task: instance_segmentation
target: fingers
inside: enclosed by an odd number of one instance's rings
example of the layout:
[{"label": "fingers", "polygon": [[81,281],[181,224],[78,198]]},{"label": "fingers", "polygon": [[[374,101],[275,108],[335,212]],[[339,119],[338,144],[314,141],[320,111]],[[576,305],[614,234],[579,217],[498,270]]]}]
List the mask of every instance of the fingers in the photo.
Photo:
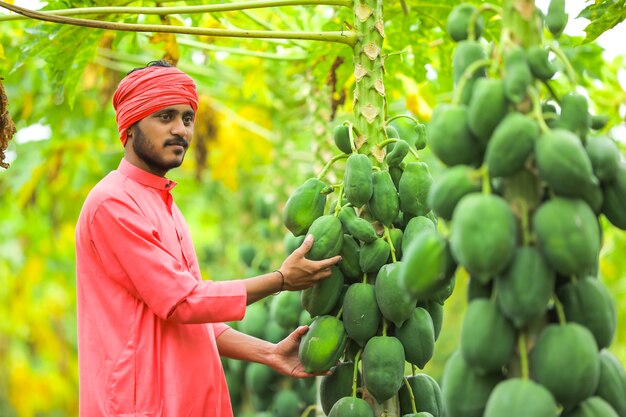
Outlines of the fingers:
[{"label": "fingers", "polygon": [[293,331],[290,336],[293,337],[294,340],[299,342],[303,335],[308,331],[309,327],[305,325],[301,326],[300,326]]},{"label": "fingers", "polygon": [[295,252],[297,252],[302,256],[309,252],[309,251],[312,246],[314,238],[312,234],[308,234],[301,245],[300,246]]},{"label": "fingers", "polygon": [[329,258],[318,262],[318,267],[322,270],[331,268],[334,265],[341,261],[341,256],[334,256],[336,257]]}]

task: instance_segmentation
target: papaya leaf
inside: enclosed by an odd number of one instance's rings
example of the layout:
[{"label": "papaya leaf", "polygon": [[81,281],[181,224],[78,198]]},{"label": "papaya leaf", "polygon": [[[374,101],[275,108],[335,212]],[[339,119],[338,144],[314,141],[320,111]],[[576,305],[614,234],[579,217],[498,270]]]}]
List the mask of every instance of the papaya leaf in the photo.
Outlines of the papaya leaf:
[{"label": "papaya leaf", "polygon": [[626,19],[626,0],[600,0],[582,10],[578,17],[584,17],[592,22],[584,29],[586,36],[582,42],[583,44],[592,42],[605,32],[613,28]]}]

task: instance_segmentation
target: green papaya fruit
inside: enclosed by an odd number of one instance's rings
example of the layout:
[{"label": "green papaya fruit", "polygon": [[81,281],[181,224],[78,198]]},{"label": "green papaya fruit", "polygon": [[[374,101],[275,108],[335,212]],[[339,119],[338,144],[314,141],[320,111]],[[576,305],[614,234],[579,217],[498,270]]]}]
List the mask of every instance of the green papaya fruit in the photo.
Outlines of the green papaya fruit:
[{"label": "green papaya fruit", "polygon": [[340,254],[341,258],[342,258],[338,265],[343,274],[346,281],[353,282],[360,280],[363,273],[360,267],[359,261],[360,257],[360,246],[351,235],[344,234],[342,248]]},{"label": "green papaya fruit", "polygon": [[600,353],[600,376],[598,386],[594,395],[601,398],[611,405],[619,417],[626,416],[626,397],[624,394],[626,391],[626,372],[623,366],[614,354],[604,348]]},{"label": "green papaya fruit", "polygon": [[591,163],[594,176],[602,183],[605,183],[613,181],[619,169],[621,155],[619,149],[614,141],[606,136],[597,136],[589,138],[585,145],[585,149]]},{"label": "green papaya fruit", "polygon": [[438,216],[446,220],[451,220],[453,211],[460,199],[467,194],[481,191],[481,186],[480,175],[473,169],[465,165],[456,165],[442,172],[433,182],[429,190],[427,201],[433,212]]},{"label": "green papaya fruit", "polygon": [[[456,42],[462,41],[468,39],[470,20],[473,14],[477,13],[477,9],[472,5],[465,3],[461,3],[452,9],[447,18],[446,25],[446,30],[452,39]],[[474,39],[480,38],[484,29],[483,16],[477,15],[474,24]]]},{"label": "green papaya fruit", "polygon": [[354,397],[343,397],[335,403],[327,417],[374,417],[374,412],[368,403],[362,399]]},{"label": "green papaya fruit", "polygon": [[[386,226],[390,227],[398,215],[400,203],[397,191],[390,175],[388,171],[377,171],[372,174],[372,194],[368,204],[370,213],[374,218]],[[405,171],[403,178],[407,176]]]},{"label": "green papaya fruit", "polygon": [[487,146],[485,156],[488,172],[491,177],[497,177],[510,176],[522,170],[527,160],[531,154],[535,146],[536,141],[540,135],[538,125],[530,118],[518,112],[511,112],[506,116],[495,129]]},{"label": "green papaya fruit", "polygon": [[269,310],[263,301],[251,304],[247,307],[247,311],[244,317],[239,324],[239,330],[244,333],[259,338],[263,338],[265,332],[265,328],[270,318]]},{"label": "green papaya fruit", "polygon": [[596,216],[599,216],[601,213],[604,197],[602,188],[599,184],[595,183],[587,187],[581,198],[588,204]]},{"label": "green papaya fruit", "polygon": [[348,336],[361,346],[365,346],[366,342],[376,334],[381,318],[381,314],[376,299],[375,289],[373,285],[365,283],[356,283],[349,286],[343,301],[343,308],[342,319]]},{"label": "green papaya fruit", "polygon": [[600,362],[597,345],[591,332],[584,327],[576,323],[568,323],[559,325],[549,325],[542,330],[537,339],[536,343],[529,356],[529,367],[533,380],[547,388],[558,402],[563,405],[565,409],[570,409],[591,396],[595,391],[598,385],[600,370]]},{"label": "green papaya fruit", "polygon": [[580,403],[575,409],[568,412],[567,411],[562,414],[563,417],[620,417],[610,404],[600,397],[591,397]]},{"label": "green papaya fruit", "polygon": [[[395,251],[395,257],[397,261],[401,260],[402,254],[403,232],[400,228],[396,228],[389,229],[389,237],[393,246],[393,250]],[[388,259],[387,263],[393,262],[393,258],[390,256]]]},{"label": "green papaya fruit", "polygon": [[469,129],[478,140],[479,143],[485,148],[494,130],[507,113],[508,107],[505,94],[504,81],[500,79],[481,78],[476,81],[468,107],[468,117],[467,121]]},{"label": "green papaya fruit", "polygon": [[599,255],[600,245],[600,232],[598,220],[592,210],[584,201],[577,199],[569,199],[561,197],[555,197],[540,205],[533,215],[532,220],[533,229],[539,249],[553,269],[565,276],[578,275],[593,267]]},{"label": "green papaya fruit", "polygon": [[363,381],[365,387],[372,396],[380,403],[386,401],[397,393],[403,381],[405,359],[403,346],[399,340],[392,336],[374,336],[368,340],[363,350],[362,363]]},{"label": "green papaya fruit", "polygon": [[[456,47],[453,56],[452,66],[454,83],[457,85],[463,75],[470,65],[477,61],[486,59],[486,53],[482,46],[479,42],[471,40],[459,41]],[[475,71],[467,81],[465,85],[464,89],[461,93],[461,103],[468,104],[472,96],[476,80],[486,76],[486,71],[484,66]]]},{"label": "green papaya fruit", "polygon": [[357,216],[353,207],[345,206],[341,208],[338,216],[347,233],[356,239],[366,243],[372,242],[378,238],[378,236],[374,227],[369,221],[364,218]]},{"label": "green papaya fruit", "polygon": [[529,379],[513,378],[501,382],[496,386],[488,399],[485,412],[484,417],[525,417],[529,416],[538,417],[553,417],[557,415],[557,405],[551,393],[544,387]]},{"label": "green papaya fruit", "polygon": [[339,219],[333,215],[323,215],[314,221],[309,229],[309,234],[313,235],[314,239],[312,246],[305,256],[307,259],[316,260],[321,260],[335,256],[340,253],[343,242],[343,234],[342,225]]},{"label": "green papaya fruit", "polygon": [[283,291],[272,297],[271,296],[270,309],[270,318],[281,326],[286,329],[293,329],[298,326],[299,318],[302,307],[300,301],[300,295],[298,292],[290,291]]},{"label": "green papaya fruit", "polygon": [[[342,398],[352,396],[352,387],[354,372],[354,362],[342,362],[330,370],[332,374],[322,376],[320,380],[319,389],[319,393],[320,401],[324,414],[328,415],[336,402]],[[357,371],[357,384],[360,384],[360,372]]]},{"label": "green papaya fruit", "polygon": [[525,246],[517,249],[509,267],[495,278],[495,284],[498,306],[505,316],[509,318],[517,328],[523,328],[529,323],[545,314],[553,292],[556,276],[555,272],[549,267],[543,256],[535,247]]},{"label": "green papaya fruit", "polygon": [[477,139],[469,129],[468,120],[468,108],[465,106],[461,106],[449,104],[441,104],[434,109],[432,117],[427,127],[429,140],[429,147],[438,159],[440,159],[445,165],[452,166],[461,164],[468,165],[480,165],[482,157],[482,151]]},{"label": "green papaya fruit", "polygon": [[609,117],[607,115],[603,114],[599,114],[597,115],[592,115],[591,118],[591,124],[590,128],[594,130],[599,130],[603,129],[607,125],[609,121]]},{"label": "green papaya fruit", "polygon": [[447,417],[482,417],[485,410],[488,399],[493,389],[503,379],[500,373],[492,373],[484,375],[479,374],[466,364],[460,351],[456,350],[445,363],[443,374],[441,387],[444,405]]},{"label": "green papaya fruit", "polygon": [[346,167],[344,173],[344,192],[347,200],[357,208],[362,206],[370,200],[373,191],[372,176],[372,164],[369,158],[363,154],[354,153],[347,158],[346,163]]},{"label": "green papaya fruit", "polygon": [[418,374],[408,376],[406,380],[403,384],[398,394],[400,405],[400,415],[406,415],[412,411],[412,405],[413,401],[409,392],[409,389],[406,384],[407,380],[415,400],[416,411],[421,412],[426,412],[435,417],[443,417],[444,413],[442,396],[440,387],[435,379],[426,373],[416,373]]},{"label": "green papaya fruit", "polygon": [[286,255],[289,255],[299,247],[300,247],[306,237],[303,235],[299,236],[295,236],[289,232],[285,234],[283,241]]},{"label": "green papaya fruit", "polygon": [[441,288],[433,295],[432,299],[438,303],[443,305],[446,300],[451,296],[454,290],[456,283],[456,279],[455,275],[452,275],[448,282],[445,286]]},{"label": "green papaya fruit", "polygon": [[549,4],[547,13],[545,17],[545,22],[548,29],[554,37],[559,37],[565,28],[567,24],[568,20],[568,15],[565,11],[565,0],[551,0]]},{"label": "green papaya fruit", "polygon": [[369,243],[365,243],[361,248],[359,262],[361,269],[364,273],[370,273],[377,272],[386,262],[390,255],[390,248],[388,243],[383,238],[379,238],[374,241]]},{"label": "green papaya fruit", "polygon": [[533,75],[540,80],[548,80],[552,78],[556,72],[556,67],[549,59],[549,51],[546,49],[538,45],[531,45],[526,51],[526,55],[529,67]]},{"label": "green papaya fruit", "polygon": [[407,320],[400,326],[396,327],[395,336],[402,343],[406,360],[421,369],[428,363],[434,354],[435,336],[433,320],[427,310],[421,307],[415,307],[412,311]]},{"label": "green papaya fruit", "polygon": [[443,305],[434,300],[428,300],[424,301],[418,301],[417,307],[421,307],[425,309],[429,314],[432,320],[434,330],[435,342],[438,338],[442,327],[443,321],[443,316],[444,312],[443,309]]},{"label": "green papaya fruit", "polygon": [[323,315],[315,318],[302,338],[299,347],[299,358],[304,367],[305,371],[311,373],[322,373],[327,371],[337,364],[346,347],[347,341],[347,335],[342,321],[333,316],[327,315]]},{"label": "green papaya fruit", "polygon": [[407,293],[402,284],[398,273],[401,262],[396,262],[383,265],[378,272],[375,281],[375,293],[377,304],[383,317],[392,322],[399,327],[408,319],[415,308],[416,304],[416,300]]},{"label": "green papaya fruit", "polygon": [[601,211],[614,226],[622,230],[626,230],[626,164],[621,163],[615,178],[610,182],[604,185],[603,190],[603,195],[604,197]]},{"label": "green papaya fruit", "polygon": [[252,362],[247,365],[245,370],[244,383],[247,390],[252,393],[262,395],[267,395],[271,387],[277,378],[277,373],[271,368],[263,364]]},{"label": "green papaya fruit", "polygon": [[467,195],[460,200],[453,213],[452,224],[450,230],[450,243],[453,256],[458,263],[466,268],[473,278],[485,283],[497,274],[501,273],[508,265],[512,258],[516,247],[517,229],[515,218],[510,207],[505,200],[498,196],[479,193],[473,193]]},{"label": "green papaya fruit", "polygon": [[339,150],[346,154],[352,154],[352,147],[350,139],[349,130],[349,126],[343,125],[339,125],[334,128],[333,133],[333,139],[336,146]]},{"label": "green papaya fruit", "polygon": [[408,247],[419,233],[424,230],[436,231],[436,227],[433,221],[427,217],[423,216],[417,216],[410,219],[404,229],[402,243],[402,252],[406,253]]},{"label": "green papaya fruit", "polygon": [[[309,313],[305,310],[303,309],[301,312],[299,319],[299,326],[304,326],[302,325],[308,326],[312,323],[313,319]],[[276,343],[280,340],[282,340],[282,338],[274,342],[275,343]]]},{"label": "green papaya fruit", "polygon": [[389,167],[395,166],[399,166],[400,164],[408,154],[410,149],[409,145],[406,141],[402,140],[398,140],[392,150],[385,155],[385,161]]},{"label": "green papaya fruit", "polygon": [[433,181],[427,164],[422,162],[411,162],[406,165],[399,183],[399,187],[398,191],[400,208],[403,212],[416,216],[424,215],[431,211],[427,201],[429,189]]},{"label": "green papaya fruit", "polygon": [[557,292],[557,297],[561,302],[565,316],[568,322],[574,322],[582,325],[591,331],[600,350],[610,345],[615,335],[617,324],[617,318],[615,304],[605,285],[600,280],[589,277],[585,277],[568,283],[560,287]]},{"label": "green papaya fruit", "polygon": [[524,49],[517,44],[513,44],[504,54],[503,60],[505,71],[505,75],[503,79],[504,83],[504,92],[507,99],[512,103],[517,104],[522,102],[528,95],[527,91],[533,81],[533,76]]},{"label": "green papaya fruit", "polygon": [[292,417],[299,414],[301,407],[300,402],[300,398],[294,390],[288,389],[283,389],[277,392],[273,400],[273,403],[270,409],[273,413],[272,415],[276,417]]},{"label": "green papaya fruit", "polygon": [[446,240],[437,232],[426,229],[418,234],[407,248],[398,272],[400,281],[407,292],[418,300],[430,299],[436,292],[447,284],[451,277],[449,265],[452,261]]},{"label": "green papaya fruit", "polygon": [[390,122],[388,126],[394,128],[398,133],[397,138],[400,138],[406,142],[409,146],[419,150],[424,148],[426,140],[423,131],[424,125],[415,121],[412,117],[397,117]]},{"label": "green papaya fruit", "polygon": [[584,142],[585,140],[591,124],[591,117],[588,110],[588,102],[585,96],[577,93],[569,93],[562,97],[560,102],[561,108],[561,112],[558,121],[558,126],[572,132]]},{"label": "green papaya fruit", "polygon": [[473,300],[469,303],[462,322],[460,345],[460,349],[466,364],[481,374],[499,371],[508,363],[513,354],[517,339],[516,331],[512,323],[501,313],[496,305],[489,300],[480,298]]},{"label": "green papaya fruit", "polygon": [[283,213],[283,224],[296,236],[300,236],[305,234],[315,219],[323,215],[326,202],[326,195],[322,192],[328,187],[325,183],[315,178],[309,178],[291,194],[286,203]]},{"label": "green papaya fruit", "polygon": [[491,298],[494,286],[494,281],[492,280],[484,283],[474,277],[470,277],[468,285],[467,298],[468,303],[476,299],[489,299]]},{"label": "green papaya fruit", "polygon": [[399,182],[404,171],[402,167],[401,168],[402,163],[400,166],[390,166],[389,169],[389,173],[393,181],[395,187],[396,187],[397,190],[399,186]]},{"label": "green papaya fruit", "polygon": [[255,258],[257,253],[256,249],[254,245],[250,243],[244,243],[239,246],[239,257],[246,266],[251,267]]},{"label": "green papaya fruit", "polygon": [[344,278],[343,274],[338,266],[333,266],[331,276],[318,282],[312,286],[300,292],[300,301],[303,308],[313,317],[330,313],[338,300],[344,283]]}]

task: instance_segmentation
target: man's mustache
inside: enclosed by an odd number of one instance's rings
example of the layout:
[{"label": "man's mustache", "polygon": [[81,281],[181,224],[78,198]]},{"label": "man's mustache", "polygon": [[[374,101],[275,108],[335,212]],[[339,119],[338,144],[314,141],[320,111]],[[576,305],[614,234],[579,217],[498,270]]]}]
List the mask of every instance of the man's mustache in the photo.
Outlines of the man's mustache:
[{"label": "man's mustache", "polygon": [[171,139],[166,140],[165,144],[163,145],[168,146],[182,146],[186,149],[189,145],[189,143],[183,138],[179,136],[178,136]]}]

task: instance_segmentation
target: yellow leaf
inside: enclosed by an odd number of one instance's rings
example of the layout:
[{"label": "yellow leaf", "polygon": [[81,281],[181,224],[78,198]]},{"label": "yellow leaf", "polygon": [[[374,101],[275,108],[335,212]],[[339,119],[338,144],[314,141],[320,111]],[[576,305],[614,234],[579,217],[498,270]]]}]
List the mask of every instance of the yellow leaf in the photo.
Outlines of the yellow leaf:
[{"label": "yellow leaf", "polygon": [[5,58],[4,54],[4,50],[2,44],[0,44],[0,60],[4,60]]}]

